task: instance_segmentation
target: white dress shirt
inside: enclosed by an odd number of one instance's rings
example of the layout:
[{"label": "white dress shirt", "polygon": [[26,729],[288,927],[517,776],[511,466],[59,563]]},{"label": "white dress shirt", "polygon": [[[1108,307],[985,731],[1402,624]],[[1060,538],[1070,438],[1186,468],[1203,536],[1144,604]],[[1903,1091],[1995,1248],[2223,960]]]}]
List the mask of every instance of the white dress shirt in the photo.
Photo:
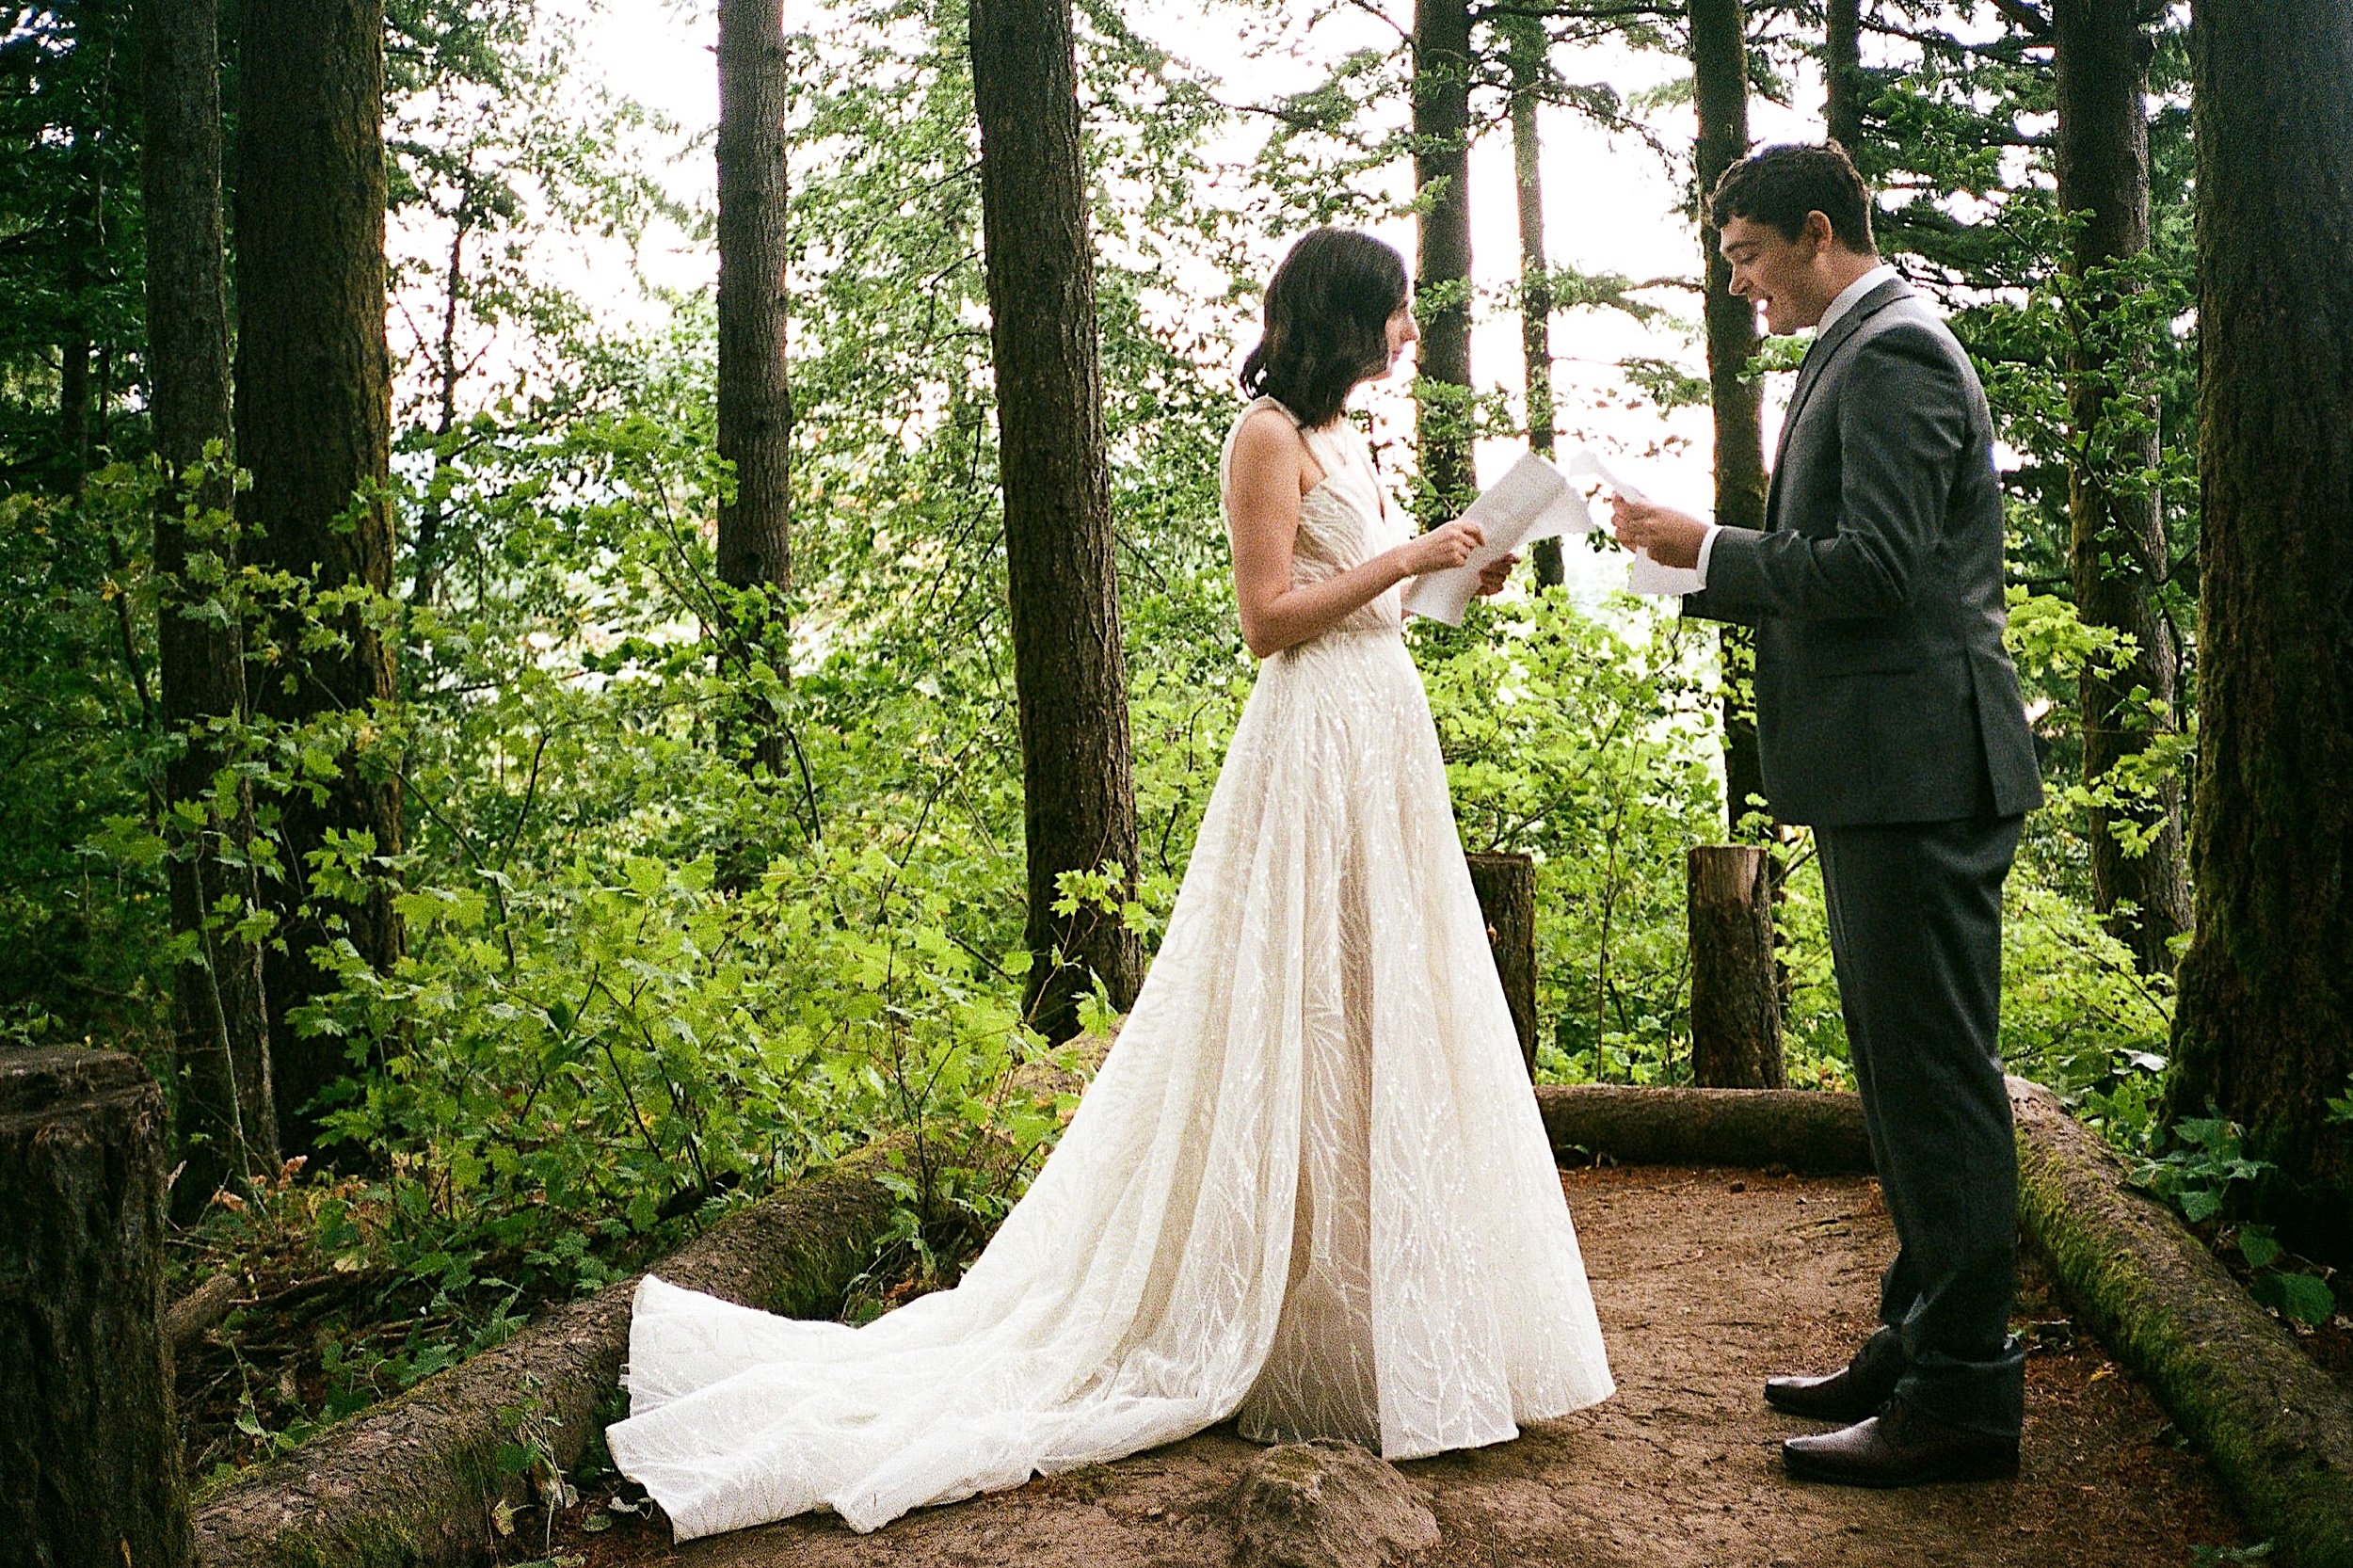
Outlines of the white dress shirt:
[{"label": "white dress shirt", "polygon": [[[1842,289],[1828,305],[1816,328],[1814,342],[1818,342],[1833,324],[1865,296],[1887,281],[1899,276],[1896,268],[1881,262]],[[1711,521],[1703,538],[1695,568],[1700,587],[1705,590],[1713,548],[1721,526]]]}]

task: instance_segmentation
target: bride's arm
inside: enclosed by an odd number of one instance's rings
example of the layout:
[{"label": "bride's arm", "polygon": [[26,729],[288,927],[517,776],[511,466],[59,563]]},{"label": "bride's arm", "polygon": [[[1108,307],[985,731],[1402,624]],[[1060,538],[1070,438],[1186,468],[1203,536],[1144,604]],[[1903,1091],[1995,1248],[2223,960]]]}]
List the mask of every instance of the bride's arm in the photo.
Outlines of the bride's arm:
[{"label": "bride's arm", "polygon": [[1246,422],[1234,441],[1228,488],[1228,520],[1240,623],[1252,654],[1261,659],[1319,634],[1409,576],[1462,564],[1484,538],[1477,523],[1458,520],[1418,536],[1333,577],[1304,584],[1293,584],[1293,551],[1301,512],[1304,447],[1296,432],[1279,414],[1272,411]]}]

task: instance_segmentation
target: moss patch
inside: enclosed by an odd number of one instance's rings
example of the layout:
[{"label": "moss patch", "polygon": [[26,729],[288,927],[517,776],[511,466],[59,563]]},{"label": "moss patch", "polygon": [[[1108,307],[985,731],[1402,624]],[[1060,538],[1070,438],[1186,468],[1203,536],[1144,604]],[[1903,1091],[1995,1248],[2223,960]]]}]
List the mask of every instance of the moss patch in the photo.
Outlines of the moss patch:
[{"label": "moss patch", "polygon": [[2208,1452],[2257,1529],[2276,1542],[2278,1560],[2291,1568],[2353,1568],[2353,1404],[2288,1338],[2285,1332],[2241,1289],[2207,1249],[2157,1203],[2127,1188],[2122,1164],[2044,1089],[2011,1080],[2018,1129],[2021,1219],[2078,1315],[2156,1395],[2180,1427]]}]

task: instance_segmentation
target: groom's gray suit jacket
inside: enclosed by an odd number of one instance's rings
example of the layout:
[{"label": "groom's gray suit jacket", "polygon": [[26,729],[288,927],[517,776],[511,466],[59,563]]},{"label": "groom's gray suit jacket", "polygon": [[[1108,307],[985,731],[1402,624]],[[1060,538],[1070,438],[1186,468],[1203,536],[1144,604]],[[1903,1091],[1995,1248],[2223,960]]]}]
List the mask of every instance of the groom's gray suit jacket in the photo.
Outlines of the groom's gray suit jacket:
[{"label": "groom's gray suit jacket", "polygon": [[1772,816],[1779,822],[1836,826],[2019,815],[2041,803],[2039,772],[2014,668],[2003,646],[2003,503],[1992,458],[1992,417],[1975,370],[1951,332],[1898,279],[1867,294],[1814,343],[1798,378],[1774,464],[1764,532],[1726,527],[1716,536],[1705,590],[1685,597],[1685,613],[1756,627],[1754,691],[1762,773]]}]

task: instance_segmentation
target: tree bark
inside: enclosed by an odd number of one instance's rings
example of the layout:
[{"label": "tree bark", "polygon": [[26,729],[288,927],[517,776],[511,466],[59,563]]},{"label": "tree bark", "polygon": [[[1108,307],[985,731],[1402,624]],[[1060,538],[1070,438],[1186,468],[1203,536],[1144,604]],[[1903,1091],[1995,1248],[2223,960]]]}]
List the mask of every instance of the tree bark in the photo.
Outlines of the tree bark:
[{"label": "tree bark", "polygon": [[1688,924],[1691,964],[1692,1080],[1701,1087],[1781,1088],[1785,1082],[1772,919],[1773,878],[1769,852],[1752,846],[1696,846],[1687,856]]},{"label": "tree bark", "polygon": [[2353,1400],[2229,1271],[2207,1241],[2185,1228],[2169,1207],[2148,1193],[2107,1141],[2075,1117],[2050,1090],[2013,1077],[2008,1080],[2018,1154],[2017,1214],[2023,1235],[2041,1256],[2073,1314],[2157,1400],[2184,1436],[2208,1457],[2228,1486],[2251,1534],[2272,1541],[2284,1563],[2353,1562]]},{"label": "tree bark", "polygon": [[0,1052],[0,1198],[9,1217],[0,1250],[0,1385],[9,1389],[8,1417],[0,1423],[0,1528],[14,1560],[42,1564],[184,1568],[193,1558],[177,1419],[161,1331],[164,1222],[163,1106],[155,1085],[135,1058],[72,1048]]},{"label": "tree bark", "polygon": [[1413,54],[1412,116],[1417,200],[1424,204],[1417,222],[1417,312],[1421,335],[1417,356],[1417,441],[1420,472],[1429,488],[1424,520],[1433,525],[1455,517],[1477,495],[1472,449],[1470,306],[1472,253],[1468,197],[1470,82],[1472,78],[1471,19],[1466,0],[1416,0]]},{"label": "tree bark", "polygon": [[250,859],[254,823],[251,784],[242,777],[220,781],[230,757],[215,728],[243,722],[248,710],[241,623],[235,606],[221,604],[238,572],[228,453],[232,432],[224,282],[216,0],[149,0],[142,5],[144,228],[147,251],[147,374],[152,431],[166,487],[155,519],[159,669],[164,724],[184,742],[166,768],[168,799],[200,806],[197,821],[165,813],[171,927],[192,949],[174,970],[172,1017],[184,1166],[173,1195],[183,1218],[195,1214],[224,1181],[274,1168],[278,1156],[261,945],[208,924],[207,915],[225,895],[240,909],[257,908],[261,895]]},{"label": "tree bark", "polygon": [[[2168,554],[2160,495],[2151,478],[2160,458],[2155,399],[2147,390],[2147,355],[2128,348],[2121,357],[2087,341],[2079,329],[2069,357],[2071,565],[2078,613],[2087,624],[2115,629],[2135,638],[2137,653],[2112,673],[2087,664],[2080,684],[2086,785],[2096,789],[2120,761],[2144,752],[2156,727],[2135,700],[2136,692],[2173,709],[2179,660],[2172,627],[2155,600],[2167,576]],[[2150,47],[2134,0],[2056,0],[2050,11],[2056,46],[2057,189],[2061,209],[2084,219],[2068,265],[2081,287],[2077,313],[2086,325],[2113,316],[2124,290],[2099,271],[2145,253],[2150,246],[2149,169],[2145,92]],[[2151,808],[2121,813],[2098,806],[2089,813],[2094,904],[2146,973],[2171,972],[2170,939],[2185,927],[2191,911],[2184,872],[2179,786],[2173,783]],[[2121,819],[2154,838],[2141,854],[2128,854],[2111,830]],[[2146,421],[2144,429],[2119,429],[2122,418]]]},{"label": "tree bark", "polygon": [[1485,921],[1490,946],[1531,1081],[1534,1076],[1537,1039],[1534,871],[1531,857],[1525,854],[1474,854],[1466,856],[1473,885]]},{"label": "tree bark", "polygon": [[1085,902],[1069,917],[1053,913],[1062,873],[1121,868],[1113,891],[1131,899],[1138,860],[1127,701],[1097,345],[1095,279],[1087,221],[1069,0],[973,0],[969,45],[982,144],[983,209],[997,391],[1009,591],[1024,774],[1028,871],[1029,1012],[1039,1029],[1057,1042],[1077,1032],[1076,1000],[1099,975],[1115,1007],[1129,1005],[1142,977],[1141,945],[1117,914]]},{"label": "tree bark", "polygon": [[1536,1099],[1551,1143],[1563,1163],[1608,1159],[1621,1163],[1783,1168],[1798,1173],[1868,1172],[1872,1167],[1860,1099],[1853,1094],[1818,1091],[1715,1089],[1594,1083],[1537,1086]]},{"label": "tree bark", "polygon": [[[1762,528],[1767,489],[1761,434],[1761,384],[1743,372],[1759,346],[1753,305],[1729,292],[1730,269],[1718,248],[1718,232],[1708,216],[1706,198],[1722,172],[1746,153],[1749,140],[1744,20],[1740,0],[1693,0],[1689,11],[1698,133],[1693,157],[1706,281],[1704,310],[1715,434],[1716,520],[1726,527]],[[1750,676],[1753,662],[1753,636],[1744,628],[1724,625],[1718,632],[1724,680],[1721,712],[1728,834],[1737,840],[1755,837],[1741,825],[1764,792]]]},{"label": "tree bark", "polygon": [[1860,63],[1861,0],[1826,0],[1823,62],[1826,92],[1825,118],[1827,136],[1854,155],[1863,133],[1863,81]]},{"label": "tree bark", "polygon": [[[719,123],[717,136],[717,451],[733,472],[733,493],[718,511],[716,551],[718,574],[730,588],[760,595],[723,634],[734,645],[739,668],[763,662],[778,671],[789,669],[790,636],[780,598],[790,588],[790,416],[785,376],[786,145],[787,79],[781,0],[722,0],[718,11]],[[785,774],[786,749],[777,716],[761,701],[751,718],[756,733],[746,761],[777,778]]]},{"label": "tree bark", "polygon": [[[1512,88],[1511,114],[1521,258],[1521,308],[1527,434],[1531,450],[1549,456],[1555,450],[1555,409],[1549,330],[1552,302],[1545,242],[1541,173],[1540,91],[1546,71],[1547,37],[1540,18],[1511,16],[1497,20],[1505,35]],[[1534,572],[1541,586],[1561,585],[1566,579],[1561,540],[1550,537],[1538,541],[1532,551]]]},{"label": "tree bark", "polygon": [[2209,1100],[2248,1128],[2249,1151],[2280,1167],[2260,1204],[2301,1251],[2342,1266],[2353,1263],[2353,1126],[2331,1119],[2325,1099],[2345,1093],[2353,1065],[2353,621],[2345,594],[2353,578],[2353,193],[2344,175],[2353,162],[2353,5],[2345,0],[2200,0],[2192,35],[2200,278],[2201,538],[2200,747],[2192,838],[2197,931],[2182,968],[2170,1111],[2200,1115]]},{"label": "tree bark", "polygon": [[[386,337],[385,170],[382,138],[383,0],[241,0],[240,123],[236,197],[238,335],[234,401],[238,458],[253,478],[238,507],[260,565],[287,571],[323,594],[354,586],[389,597],[394,544],[389,494],[390,394]],[[371,709],[394,697],[393,651],[370,615],[354,606],[326,616],[343,646],[304,650],[297,616],[277,616],[275,659],[252,692],[259,711],[288,725],[340,714],[362,739],[340,751],[320,800],[297,787],[282,799],[279,872],[265,893],[280,923],[265,962],[273,1085],[285,1152],[315,1154],[320,1144],[315,1096],[344,1072],[344,1042],[334,1035],[298,1036],[291,1016],[334,985],[316,960],[340,934],[379,972],[398,961],[403,933],[388,883],[379,877],[357,903],[313,892],[309,859],[335,833],[366,836],[379,856],[402,852],[401,790],[386,758],[364,743]]]}]

